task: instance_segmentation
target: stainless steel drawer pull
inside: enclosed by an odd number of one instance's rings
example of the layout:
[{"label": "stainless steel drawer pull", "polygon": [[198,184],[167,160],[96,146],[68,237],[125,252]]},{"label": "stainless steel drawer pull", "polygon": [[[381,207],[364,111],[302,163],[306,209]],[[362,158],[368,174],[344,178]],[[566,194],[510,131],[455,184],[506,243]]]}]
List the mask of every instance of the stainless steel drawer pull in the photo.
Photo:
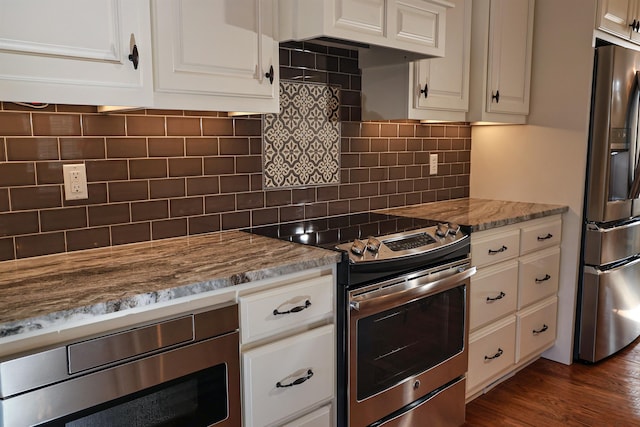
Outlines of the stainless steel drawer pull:
[{"label": "stainless steel drawer pull", "polygon": [[282,384],[281,382],[277,382],[276,385],[277,388],[281,388],[290,387],[304,383],[306,381],[311,378],[314,374],[312,370],[310,369],[309,368],[305,376],[298,378],[292,382],[287,384]]},{"label": "stainless steel drawer pull", "polygon": [[535,283],[542,283],[551,279],[551,276],[547,274],[545,274],[545,276],[541,279],[536,278],[535,281]]},{"label": "stainless steel drawer pull", "polygon": [[542,241],[547,240],[553,238],[553,235],[550,233],[549,233],[545,236],[538,236],[537,239],[538,241]]},{"label": "stainless steel drawer pull", "polygon": [[548,330],[548,325],[544,324],[543,323],[543,327],[541,329],[537,330],[535,329],[532,331],[533,335],[537,335],[544,332]]},{"label": "stainless steel drawer pull", "polygon": [[505,293],[501,291],[496,297],[488,297],[486,298],[486,302],[489,303],[499,300],[505,297],[506,295]]},{"label": "stainless steel drawer pull", "polygon": [[485,362],[487,360],[492,360],[500,357],[505,352],[500,348],[499,347],[497,353],[492,356],[486,356],[485,354],[484,358]]},{"label": "stainless steel drawer pull", "polygon": [[496,250],[489,249],[488,252],[489,255],[493,255],[506,251],[508,248],[506,246],[502,245],[502,247]]}]

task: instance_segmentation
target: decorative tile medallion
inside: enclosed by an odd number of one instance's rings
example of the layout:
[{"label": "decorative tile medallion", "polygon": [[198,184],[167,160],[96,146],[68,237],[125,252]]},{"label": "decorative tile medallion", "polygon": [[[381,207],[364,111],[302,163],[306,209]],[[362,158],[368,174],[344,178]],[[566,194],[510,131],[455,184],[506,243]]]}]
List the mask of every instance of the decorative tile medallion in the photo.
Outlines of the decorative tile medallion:
[{"label": "decorative tile medallion", "polygon": [[263,122],[263,169],[264,189],[271,189],[289,187],[314,186],[336,184],[340,182],[340,131],[339,109],[340,105],[338,88],[320,84],[280,81],[280,105],[281,109],[279,114],[265,114]]}]

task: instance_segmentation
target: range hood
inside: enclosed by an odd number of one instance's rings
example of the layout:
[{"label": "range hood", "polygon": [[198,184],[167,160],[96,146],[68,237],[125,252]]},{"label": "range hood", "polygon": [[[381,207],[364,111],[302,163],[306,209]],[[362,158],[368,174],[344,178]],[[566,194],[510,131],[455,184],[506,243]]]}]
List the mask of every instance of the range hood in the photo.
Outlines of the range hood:
[{"label": "range hood", "polygon": [[279,41],[312,41],[316,43],[359,50],[359,60],[362,67],[412,61],[426,58],[443,57],[445,53],[445,38],[446,12],[454,4],[443,0],[380,0],[372,1],[350,0],[279,0]]}]

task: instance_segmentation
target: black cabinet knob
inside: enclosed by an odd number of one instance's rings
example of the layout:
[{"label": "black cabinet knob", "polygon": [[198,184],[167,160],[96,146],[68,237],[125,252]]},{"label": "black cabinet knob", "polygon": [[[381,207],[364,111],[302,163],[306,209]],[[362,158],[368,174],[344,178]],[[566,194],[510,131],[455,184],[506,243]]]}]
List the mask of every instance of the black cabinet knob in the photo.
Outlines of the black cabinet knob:
[{"label": "black cabinet knob", "polygon": [[422,89],[421,88],[420,93],[425,95],[424,96],[426,99],[428,96],[428,83],[425,83],[424,89]]},{"label": "black cabinet knob", "polygon": [[498,103],[499,103],[500,98],[499,89],[494,95],[492,91],[492,101],[495,100],[497,104]]},{"label": "black cabinet knob", "polygon": [[268,80],[269,78],[270,84],[273,84],[274,76],[274,70],[272,65],[271,65],[269,70],[270,71],[265,74],[265,76]]},{"label": "black cabinet knob", "polygon": [[138,46],[134,44],[132,51],[132,52],[128,57],[128,58],[133,64],[135,70],[137,70],[139,62],[139,55],[137,47]]}]

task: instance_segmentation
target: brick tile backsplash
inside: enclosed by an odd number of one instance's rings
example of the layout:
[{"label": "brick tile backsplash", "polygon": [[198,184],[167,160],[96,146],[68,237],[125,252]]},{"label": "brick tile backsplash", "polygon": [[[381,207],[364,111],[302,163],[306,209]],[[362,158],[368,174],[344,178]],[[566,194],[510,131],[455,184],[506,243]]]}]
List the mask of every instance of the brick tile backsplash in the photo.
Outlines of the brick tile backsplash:
[{"label": "brick tile backsplash", "polygon": [[[464,197],[469,195],[471,129],[468,123],[426,124],[408,120],[393,122],[360,122],[361,78],[355,51],[300,42],[281,43],[280,54],[281,78],[341,85],[341,183],[337,185],[264,191],[262,187],[262,121],[259,115],[230,117],[224,112],[168,110],[136,110],[106,114],[98,113],[95,106],[53,105],[37,110],[7,102],[0,102],[0,261],[232,229]],[[62,164],[84,163],[87,171],[89,199],[64,201]],[[439,170],[436,176],[429,175],[429,154],[438,154]]]}]

